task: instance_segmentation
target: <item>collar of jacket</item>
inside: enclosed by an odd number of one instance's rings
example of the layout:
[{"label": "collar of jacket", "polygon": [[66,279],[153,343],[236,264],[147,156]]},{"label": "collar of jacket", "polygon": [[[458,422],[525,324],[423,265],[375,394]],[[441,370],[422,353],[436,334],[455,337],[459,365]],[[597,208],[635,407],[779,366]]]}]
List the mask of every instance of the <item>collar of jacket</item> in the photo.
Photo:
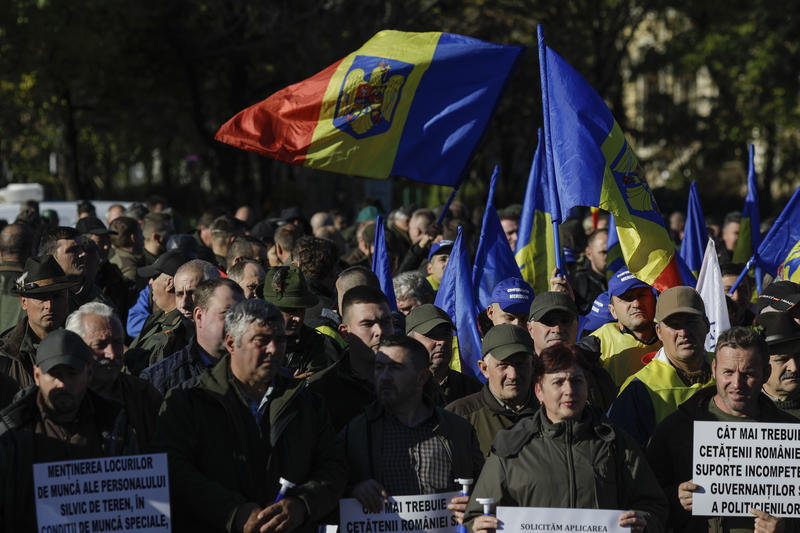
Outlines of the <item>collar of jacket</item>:
[{"label": "collar of jacket", "polygon": [[[8,430],[17,429],[33,422],[36,418],[37,407],[36,400],[39,389],[37,385],[32,385],[20,391],[16,396],[13,403],[0,415],[0,435]],[[101,430],[113,430],[117,418],[123,408],[122,404],[116,400],[100,396],[91,389],[87,389],[83,402],[90,402]]]},{"label": "collar of jacket", "polygon": [[[234,378],[230,365],[230,354],[223,357],[218,364],[201,376],[197,386],[216,399],[221,402],[225,401],[226,396],[233,395],[237,402],[241,402],[238,391],[236,391],[233,382]],[[275,390],[271,396],[269,408],[269,419],[272,424],[291,403],[294,398],[303,390],[304,381],[293,379],[286,368],[281,368],[279,372],[274,379]]]},{"label": "collar of jacket", "polygon": [[486,382],[481,390],[481,398],[483,402],[493,415],[502,415],[514,418],[530,417],[536,413],[537,406],[537,402],[533,393],[531,392],[528,400],[524,407],[517,411],[508,408],[502,405],[490,390],[488,381]]},{"label": "collar of jacket", "polygon": [[[709,404],[712,399],[717,393],[716,384],[699,390],[687,400],[678,407],[678,411],[692,420],[705,421],[717,421],[709,412]],[[759,421],[768,422],[796,422],[796,419],[787,413],[781,411],[765,394],[759,394],[758,399],[759,415],[755,418]]]},{"label": "collar of jacket", "polygon": [[534,416],[525,418],[519,421],[515,426],[508,430],[500,432],[495,440],[492,450],[495,454],[501,457],[506,457],[517,454],[526,443],[535,438],[541,438],[554,439],[565,433],[569,427],[575,440],[587,440],[595,438],[608,442],[614,441],[616,434],[614,428],[602,415],[599,410],[587,405],[584,410],[580,420],[569,420],[554,424],[547,419],[542,405]]}]

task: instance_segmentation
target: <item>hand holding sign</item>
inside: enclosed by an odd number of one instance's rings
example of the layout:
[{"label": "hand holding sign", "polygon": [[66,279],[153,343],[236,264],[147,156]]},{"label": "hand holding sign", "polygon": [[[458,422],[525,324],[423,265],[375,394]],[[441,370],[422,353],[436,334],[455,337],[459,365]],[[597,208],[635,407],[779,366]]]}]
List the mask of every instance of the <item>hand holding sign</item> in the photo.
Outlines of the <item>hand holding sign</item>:
[{"label": "hand holding sign", "polygon": [[276,503],[268,506],[259,514],[259,518],[265,522],[259,531],[265,533],[275,531],[292,531],[305,521],[306,515],[306,508],[304,503],[298,499],[293,497],[284,497]]},{"label": "hand holding sign", "polygon": [[785,520],[777,518],[755,508],[751,508],[749,512],[757,517],[754,522],[754,533],[783,533],[785,529]]},{"label": "hand holding sign", "polygon": [[353,497],[357,499],[361,505],[370,511],[376,513],[381,511],[384,503],[388,503],[389,497],[386,491],[380,483],[373,479],[369,479],[359,483],[353,488],[352,493]]},{"label": "hand holding sign", "polygon": [[619,519],[619,527],[630,527],[631,531],[640,533],[644,531],[647,525],[647,521],[645,517],[642,513],[631,510],[622,514]]},{"label": "hand holding sign", "polygon": [[693,493],[697,491],[700,487],[691,480],[681,483],[678,487],[678,498],[681,505],[686,511],[691,512],[692,510],[692,503]]}]

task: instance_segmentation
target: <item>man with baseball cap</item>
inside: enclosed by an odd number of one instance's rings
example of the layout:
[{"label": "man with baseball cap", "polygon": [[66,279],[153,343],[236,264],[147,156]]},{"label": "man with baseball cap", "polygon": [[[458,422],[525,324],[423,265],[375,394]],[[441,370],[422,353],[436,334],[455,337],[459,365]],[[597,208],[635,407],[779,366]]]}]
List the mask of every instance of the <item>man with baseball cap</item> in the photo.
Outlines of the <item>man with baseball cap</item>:
[{"label": "man with baseball cap", "polygon": [[547,347],[561,343],[574,344],[577,336],[578,322],[578,312],[574,302],[566,292],[549,291],[538,295],[531,304],[527,324],[527,329],[534,344],[535,352],[539,353]]},{"label": "man with baseball cap", "polygon": [[770,371],[769,376],[762,386],[764,394],[772,400],[778,408],[800,419],[800,325],[786,312],[765,312],[758,316],[756,322],[762,328],[768,349]]},{"label": "man with baseball cap", "polygon": [[794,282],[782,280],[776,281],[767,286],[757,300],[757,305],[759,313],[772,312],[784,312],[789,313],[795,320],[800,320],[800,285]]},{"label": "man with baseball cap", "polygon": [[446,408],[467,419],[475,429],[482,453],[488,456],[497,433],[512,426],[520,419],[534,415],[538,407],[538,403],[532,391],[534,345],[528,332],[521,327],[509,324],[501,324],[490,329],[483,340],[482,351],[482,359],[478,364],[487,381],[481,390],[452,403]]},{"label": "man with baseball cap", "polygon": [[609,312],[616,321],[605,324],[586,337],[582,343],[586,348],[600,353],[601,361],[618,386],[644,366],[642,357],[661,348],[662,344],[655,333],[654,314],[656,297],[651,286],[636,278],[626,267],[615,273],[609,281],[608,291],[610,298]]},{"label": "man with baseball cap", "polygon": [[0,415],[0,454],[4,459],[0,464],[0,486],[15,489],[4,490],[0,503],[0,528],[4,531],[36,531],[36,513],[34,505],[33,464],[37,463],[120,455],[140,452],[121,404],[97,395],[88,388],[92,373],[92,352],[76,333],[59,328],[47,333],[37,348],[33,370],[35,385],[28,388],[8,407]]},{"label": "man with baseball cap", "polygon": [[499,281],[492,291],[492,303],[487,308],[487,316],[494,326],[505,323],[522,326],[527,322],[529,311],[534,300],[534,291],[522,278],[513,277]]},{"label": "man with baseball cap", "polygon": [[181,312],[177,307],[175,296],[174,276],[180,267],[187,262],[184,253],[176,251],[162,253],[153,264],[137,269],[137,276],[148,278],[154,310],[146,320],[138,336],[134,339],[125,355],[125,364],[130,372],[137,375],[145,368],[176,352],[187,344],[192,334],[187,328]]},{"label": "man with baseball cap", "polygon": [[697,290],[686,286],[677,286],[663,292],[656,303],[656,332],[663,345],[648,364],[625,381],[622,386],[619,395],[609,410],[609,418],[616,424],[627,431],[643,448],[657,425],[680,405],[699,390],[714,383],[710,362],[714,355],[706,352],[704,346],[706,336],[709,330],[709,322],[706,316],[704,303]]},{"label": "man with baseball cap", "polygon": [[435,380],[440,385],[446,405],[456,400],[479,391],[482,385],[479,381],[467,375],[449,368],[453,350],[453,332],[455,328],[449,316],[441,309],[432,304],[423,304],[413,309],[406,317],[405,330],[406,334],[418,341],[427,349],[430,359],[430,370]]},{"label": "man with baseball cap", "polygon": [[7,374],[19,384],[20,388],[24,388],[34,383],[33,367],[37,347],[47,333],[64,325],[68,312],[68,290],[81,282],[77,279],[69,278],[50,254],[26,259],[24,271],[15,284],[14,291],[19,297],[25,316],[11,329],[0,336],[0,373]]},{"label": "man with baseball cap", "polygon": [[339,353],[332,338],[318,332],[304,323],[306,310],[318,303],[318,297],[310,291],[304,275],[296,265],[269,268],[267,271],[261,294],[263,299],[277,306],[284,318],[287,338],[285,360],[284,365],[298,378],[304,378],[324,369],[339,359]]},{"label": "man with baseball cap", "polygon": [[431,285],[434,291],[438,291],[444,271],[454,244],[452,240],[441,240],[432,244],[428,256],[427,271],[429,275],[426,278]]}]

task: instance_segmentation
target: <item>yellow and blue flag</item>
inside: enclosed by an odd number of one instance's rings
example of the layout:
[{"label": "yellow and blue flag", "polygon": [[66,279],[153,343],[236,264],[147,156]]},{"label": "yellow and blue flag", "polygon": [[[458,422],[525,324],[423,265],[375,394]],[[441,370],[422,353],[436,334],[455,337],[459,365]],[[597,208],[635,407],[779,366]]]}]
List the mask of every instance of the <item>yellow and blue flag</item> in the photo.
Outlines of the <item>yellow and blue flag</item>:
[{"label": "yellow and blue flag", "polygon": [[481,341],[477,321],[477,316],[472,283],[472,274],[469,255],[463,236],[462,228],[460,226],[436,296],[435,305],[446,312],[455,326],[460,354],[462,372],[477,378],[485,382],[485,378],[478,368],[478,362],[481,358]]},{"label": "yellow and blue flag", "polygon": [[680,256],[684,261],[696,278],[702,265],[705,251],[708,240],[708,236],[698,195],[695,181],[692,181],[690,185],[686,220],[684,231],[684,235],[680,249]]},{"label": "yellow and blue flag", "polygon": [[380,287],[388,299],[390,310],[397,311],[396,297],[393,288],[393,284],[392,271],[389,258],[388,249],[386,243],[383,216],[378,215],[376,223],[373,254],[372,261],[372,270],[378,278]]},{"label": "yellow and blue flag", "polygon": [[780,214],[759,246],[756,256],[757,263],[768,273],[777,279],[788,280],[800,283],[800,187],[795,192]]},{"label": "yellow and blue flag", "polygon": [[748,178],[748,188],[745,200],[745,204],[740,221],[740,228],[738,238],[734,249],[733,258],[733,262],[737,262],[746,263],[752,256],[754,251],[758,250],[761,241],[760,226],[760,217],[759,202],[757,190],[757,177],[754,166],[754,146],[750,144],[749,151]]},{"label": "yellow and blue flag", "polygon": [[481,232],[472,272],[472,279],[475,295],[475,299],[478,311],[487,308],[492,302],[492,293],[496,284],[505,279],[513,277],[520,278],[520,270],[515,260],[514,255],[508,243],[493,201],[496,183],[499,175],[499,168],[495,166],[490,182],[489,193],[483,218]]},{"label": "yellow and blue flag", "polygon": [[627,266],[636,277],[662,291],[670,287],[684,284],[674,248],[653,195],[643,177],[639,162],[619,125],[600,96],[567,62],[545,44],[540,32],[540,67],[542,71],[542,91],[545,125],[546,152],[552,153],[552,168],[557,184],[562,217],[566,218],[568,210],[575,206],[595,206],[614,214],[621,252]]},{"label": "yellow and blue flag", "polygon": [[288,163],[334,172],[373,178],[402,176],[426,183],[455,186],[464,174],[475,147],[482,136],[523,47],[499,45],[464,36],[440,32],[419,33],[380,31],[359,49],[310,78],[285,88],[237,114],[221,127],[215,137],[218,141]]},{"label": "yellow and blue flag", "polygon": [[555,247],[552,218],[546,206],[546,198],[550,197],[548,189],[549,183],[545,177],[544,142],[542,131],[539,130],[537,147],[531,164],[518,231],[518,238],[515,253],[516,262],[524,280],[533,288],[535,294],[549,291],[549,281],[551,273],[556,266]]}]

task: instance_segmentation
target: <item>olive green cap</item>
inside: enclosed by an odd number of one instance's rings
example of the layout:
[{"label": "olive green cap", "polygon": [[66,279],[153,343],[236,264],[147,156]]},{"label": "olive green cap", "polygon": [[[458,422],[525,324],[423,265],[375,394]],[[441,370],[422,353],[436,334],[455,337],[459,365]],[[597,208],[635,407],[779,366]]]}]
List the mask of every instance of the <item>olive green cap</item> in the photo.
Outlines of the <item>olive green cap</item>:
[{"label": "olive green cap", "polygon": [[490,353],[495,359],[500,361],[504,360],[513,355],[519,353],[525,353],[532,356],[535,352],[534,345],[532,340],[527,330],[521,327],[510,324],[501,324],[492,327],[483,339],[482,352],[483,357]]},{"label": "olive green cap", "polygon": [[414,308],[406,317],[405,324],[405,332],[408,334],[415,332],[425,335],[439,325],[446,324],[455,329],[449,316],[441,309],[432,304],[424,304]]},{"label": "olive green cap", "polygon": [[570,314],[578,318],[578,311],[574,302],[567,293],[550,291],[536,295],[530,309],[529,317],[529,321],[540,321],[549,311],[559,310]]},{"label": "olive green cap", "polygon": [[275,267],[267,270],[261,296],[265,300],[281,308],[308,308],[318,304],[318,297],[310,291],[304,276],[298,267],[292,265]]}]

